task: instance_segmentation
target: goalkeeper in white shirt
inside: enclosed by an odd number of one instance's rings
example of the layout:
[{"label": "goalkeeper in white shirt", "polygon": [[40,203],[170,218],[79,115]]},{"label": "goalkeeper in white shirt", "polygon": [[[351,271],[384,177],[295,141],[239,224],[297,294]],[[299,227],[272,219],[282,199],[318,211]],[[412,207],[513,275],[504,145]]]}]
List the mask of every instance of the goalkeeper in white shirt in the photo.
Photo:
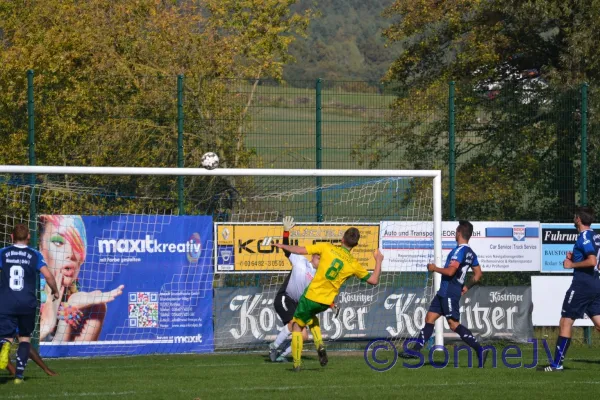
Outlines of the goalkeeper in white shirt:
[{"label": "goalkeeper in white shirt", "polygon": [[[313,278],[320,260],[320,255],[314,254],[309,262],[304,256],[293,254],[284,250],[285,255],[289,260],[292,266],[292,270],[278,291],[274,303],[274,308],[281,319],[284,325],[274,342],[269,345],[269,356],[272,362],[288,362],[286,358],[291,352],[291,346],[288,341],[288,347],[281,353],[280,348],[284,342],[286,342],[291,335],[292,321],[299,299]],[[292,217],[288,216],[283,218],[283,244],[289,244],[290,230],[294,227],[295,223]],[[308,333],[305,327],[302,332],[305,341],[308,337]]]}]

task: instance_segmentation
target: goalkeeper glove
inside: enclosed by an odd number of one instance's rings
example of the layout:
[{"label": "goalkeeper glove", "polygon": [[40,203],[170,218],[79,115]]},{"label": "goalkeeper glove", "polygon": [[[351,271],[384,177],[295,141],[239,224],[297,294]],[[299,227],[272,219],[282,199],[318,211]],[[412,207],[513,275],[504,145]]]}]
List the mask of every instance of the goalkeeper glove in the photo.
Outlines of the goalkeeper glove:
[{"label": "goalkeeper glove", "polygon": [[282,223],[283,223],[284,231],[290,231],[295,225],[295,223],[293,217],[289,216],[285,216],[287,217],[284,217]]},{"label": "goalkeeper glove", "polygon": [[337,318],[340,312],[340,308],[334,303],[333,302],[330,306],[331,309],[333,310],[334,318]]}]

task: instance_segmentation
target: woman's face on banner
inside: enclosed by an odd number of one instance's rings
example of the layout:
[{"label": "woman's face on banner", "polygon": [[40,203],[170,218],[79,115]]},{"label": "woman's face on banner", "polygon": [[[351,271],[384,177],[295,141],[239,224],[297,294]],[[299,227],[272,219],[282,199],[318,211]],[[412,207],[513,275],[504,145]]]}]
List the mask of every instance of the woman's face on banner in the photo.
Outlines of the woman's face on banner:
[{"label": "woman's face on banner", "polygon": [[57,282],[58,286],[68,287],[72,285],[76,280],[85,257],[85,245],[82,240],[82,236],[86,236],[81,231],[83,224],[80,217],[68,216],[52,216],[53,220],[49,219],[45,221],[40,244],[41,251],[50,269],[55,277],[62,274],[62,282]]}]

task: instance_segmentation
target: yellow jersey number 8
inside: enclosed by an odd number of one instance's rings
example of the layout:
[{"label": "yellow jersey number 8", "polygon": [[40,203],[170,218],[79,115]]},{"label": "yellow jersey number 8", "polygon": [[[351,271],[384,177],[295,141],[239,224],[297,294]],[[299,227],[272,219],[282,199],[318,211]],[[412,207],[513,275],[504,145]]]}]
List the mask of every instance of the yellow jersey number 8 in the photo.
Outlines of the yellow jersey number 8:
[{"label": "yellow jersey number 8", "polygon": [[325,277],[329,280],[335,280],[343,268],[344,266],[344,262],[336,258],[332,262],[330,266],[326,272]]}]

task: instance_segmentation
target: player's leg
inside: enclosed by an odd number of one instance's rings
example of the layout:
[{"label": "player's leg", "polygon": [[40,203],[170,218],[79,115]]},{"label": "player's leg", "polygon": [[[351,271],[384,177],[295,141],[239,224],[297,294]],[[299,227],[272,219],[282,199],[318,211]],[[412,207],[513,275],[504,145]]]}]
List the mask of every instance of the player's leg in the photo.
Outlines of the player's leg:
[{"label": "player's leg", "polygon": [[292,327],[292,319],[297,306],[297,303],[283,293],[277,295],[274,302],[274,307],[277,313],[284,325],[278,334],[274,342],[269,345],[269,356],[272,362],[276,362],[280,355],[279,350],[281,346],[290,336]]},{"label": "player's leg", "polygon": [[11,345],[18,326],[18,322],[16,316],[10,315],[0,315],[0,370],[6,369],[9,363],[9,358]]},{"label": "player's leg", "polygon": [[312,317],[307,299],[302,295],[299,300],[297,308],[296,308],[292,322],[292,354],[294,371],[300,371],[301,357],[303,346],[303,342],[302,329],[305,327]]},{"label": "player's leg", "polygon": [[31,346],[30,341],[30,337],[26,336],[19,336],[19,343],[17,351],[16,364],[15,380],[15,384],[21,384],[24,378],[24,373],[29,357]]},{"label": "player's leg", "polygon": [[30,341],[30,337],[35,327],[35,320],[36,316],[35,310],[31,313],[18,316],[19,345],[17,351],[16,363],[15,384],[19,384],[23,382],[24,377],[24,373],[29,357],[31,346]]},{"label": "player's leg", "polygon": [[[288,345],[284,351],[280,354],[276,358],[275,362],[288,362],[288,361],[287,357],[291,354],[292,350],[291,341],[288,341]],[[305,326],[302,330],[303,343],[304,341],[305,343],[308,339],[308,328],[307,330]],[[289,326],[292,326],[292,323],[290,322]]]},{"label": "player's leg", "polygon": [[319,318],[315,315],[308,324],[308,327],[313,337],[313,340],[317,348],[323,345],[323,341],[321,332],[320,327],[320,323]]},{"label": "player's leg", "polygon": [[281,358],[280,348],[282,344],[288,340],[292,331],[292,318],[294,318],[294,313],[298,304],[284,293],[275,295],[275,311],[283,323],[283,326],[277,335],[274,342],[269,345],[269,358],[274,362],[278,361],[281,362],[285,360]]},{"label": "player's leg", "polygon": [[326,366],[328,362],[328,359],[325,347],[323,341],[320,328],[320,322],[316,314],[309,323],[309,327],[313,336],[314,343],[318,353],[321,366]]},{"label": "player's leg", "polygon": [[275,340],[272,344],[272,348],[278,349],[289,337],[291,333],[292,324],[291,320],[288,320],[284,325],[278,334]]},{"label": "player's leg", "polygon": [[452,315],[447,318],[448,323],[451,330],[458,334],[462,341],[463,341],[474,350],[476,355],[477,355],[479,368],[483,368],[487,357],[487,351],[484,355],[483,349],[481,345],[470,330],[459,322],[460,314],[456,315]]},{"label": "player's leg", "polygon": [[426,315],[424,327],[421,330],[416,344],[414,350],[420,351],[431,337],[433,333],[435,325],[436,320],[441,317],[441,313],[434,312],[430,310]]},{"label": "player's leg", "polygon": [[16,370],[12,363],[8,362],[7,366],[6,368],[10,375],[14,376],[16,374]]},{"label": "player's leg", "polygon": [[563,370],[563,363],[568,349],[571,343],[572,327],[574,323],[576,318],[565,317],[561,317],[559,324],[559,335],[556,342],[555,353],[553,360],[550,366],[546,368],[547,372],[551,372],[559,370]]},{"label": "player's leg", "polygon": [[[31,346],[29,355],[30,359],[34,361],[48,376],[57,376],[58,374],[47,366],[39,354],[33,346]],[[9,362],[6,368],[11,375],[15,377],[16,371],[15,366]]]},{"label": "player's leg", "polygon": [[[282,362],[281,357],[282,353],[280,351],[281,346],[285,343],[291,343],[287,340],[291,334],[292,329],[292,321],[288,321],[290,322],[284,324],[284,325],[278,334],[274,342],[269,345],[269,356],[272,362],[278,361]],[[291,346],[287,346],[288,348]]]},{"label": "player's leg", "polygon": [[10,350],[12,342],[9,338],[3,338],[1,339],[0,340],[0,370],[6,369],[8,367],[9,363]]},{"label": "player's leg", "polygon": [[51,370],[45,363],[37,351],[33,346],[31,346],[29,355],[31,360],[32,360],[49,376],[55,376],[59,374],[52,370]]},{"label": "player's leg", "polygon": [[301,356],[303,345],[302,327],[303,328],[308,325],[311,320],[316,317],[317,314],[329,308],[329,305],[325,305],[308,300],[303,294],[299,300],[298,305],[294,314],[293,323],[294,321],[292,332],[292,353],[295,371],[299,371],[301,363]]},{"label": "player's leg", "polygon": [[487,354],[484,354],[481,346],[471,331],[466,327],[460,323],[460,297],[446,297],[441,299],[441,305],[443,314],[446,318],[449,326],[451,330],[458,334],[461,339],[475,351],[478,358],[478,365],[481,369],[484,366]]},{"label": "player's leg", "polygon": [[588,307],[586,313],[590,319],[591,319],[595,326],[596,330],[600,331],[600,294]]},{"label": "player's leg", "polygon": [[[299,371],[301,364],[301,357],[303,348],[303,344],[302,329],[305,325],[304,321],[299,318],[294,317],[293,325],[292,330],[292,346],[293,367],[295,371]],[[301,323],[304,326],[300,326]]]},{"label": "player's leg", "polygon": [[562,371],[564,359],[571,342],[572,331],[572,327],[576,319],[583,318],[584,311],[587,307],[594,299],[586,296],[578,290],[575,290],[571,287],[566,293],[563,303],[560,322],[559,323],[559,335],[557,339],[554,358],[552,363],[543,370],[547,372]]},{"label": "player's leg", "polygon": [[[427,342],[431,337],[433,333],[435,325],[435,322],[443,313],[442,309],[441,298],[436,295],[431,303],[425,318],[425,325],[421,330],[418,337],[409,339],[405,341],[403,346],[405,350],[398,355],[403,358],[417,358],[417,354],[412,354],[412,351],[420,352]],[[409,352],[408,343],[414,342],[415,344]]]}]

